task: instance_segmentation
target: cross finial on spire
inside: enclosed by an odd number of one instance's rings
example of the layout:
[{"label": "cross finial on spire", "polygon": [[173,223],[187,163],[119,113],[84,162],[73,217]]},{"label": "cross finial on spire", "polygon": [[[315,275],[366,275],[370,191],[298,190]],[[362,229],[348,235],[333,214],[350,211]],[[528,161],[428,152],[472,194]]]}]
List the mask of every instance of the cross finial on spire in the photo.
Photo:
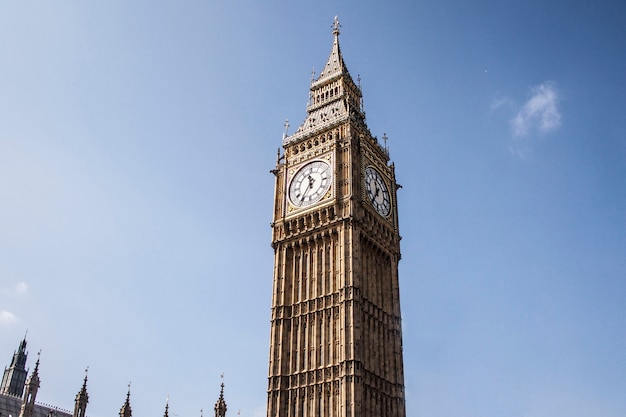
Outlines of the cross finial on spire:
[{"label": "cross finial on spire", "polygon": [[337,36],[340,34],[340,28],[341,26],[339,22],[338,16],[335,16],[334,18],[333,29],[333,33],[336,37]]}]

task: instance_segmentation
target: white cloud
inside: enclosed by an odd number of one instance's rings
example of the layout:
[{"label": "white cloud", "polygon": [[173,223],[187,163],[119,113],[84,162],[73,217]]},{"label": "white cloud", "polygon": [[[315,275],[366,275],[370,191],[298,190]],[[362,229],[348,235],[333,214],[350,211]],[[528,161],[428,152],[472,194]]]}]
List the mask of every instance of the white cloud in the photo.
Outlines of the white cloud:
[{"label": "white cloud", "polygon": [[28,290],[28,285],[24,282],[19,282],[14,285],[10,287],[0,287],[0,294],[11,295],[16,295],[25,294]]},{"label": "white cloud", "polygon": [[547,133],[560,127],[561,123],[561,115],[558,107],[559,101],[558,93],[553,84],[549,82],[545,82],[537,86],[531,88],[531,96],[525,104],[518,110],[516,115],[510,122],[513,136],[519,138],[527,136],[529,132],[536,129],[541,133]]},{"label": "white cloud", "polygon": [[510,98],[506,97],[498,97],[494,99],[490,105],[490,109],[492,110],[496,110],[502,107],[514,107],[514,103],[513,102]]},{"label": "white cloud", "polygon": [[14,314],[10,312],[5,310],[1,310],[0,313],[0,326],[5,325],[10,325],[18,322],[20,320]]},{"label": "white cloud", "polygon": [[26,283],[22,282],[18,282],[15,286],[14,288],[15,292],[19,294],[26,293],[28,289],[28,285]]}]

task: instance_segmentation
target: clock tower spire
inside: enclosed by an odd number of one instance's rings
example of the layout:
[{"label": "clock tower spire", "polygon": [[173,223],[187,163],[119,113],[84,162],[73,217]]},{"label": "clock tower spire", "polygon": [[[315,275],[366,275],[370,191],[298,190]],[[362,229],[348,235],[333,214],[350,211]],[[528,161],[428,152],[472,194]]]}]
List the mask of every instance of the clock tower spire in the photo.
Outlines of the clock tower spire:
[{"label": "clock tower spire", "polygon": [[350,76],[339,46],[340,23],[336,17],[333,26],[333,43],[328,61],[316,79],[311,82],[306,118],[294,133],[283,137],[283,155],[278,157],[276,167],[272,172],[276,176],[272,237],[274,252],[274,268],[267,417],[309,417],[313,416],[368,417],[405,417],[404,385],[398,275],[400,254],[395,173],[386,150],[371,133],[365,122],[361,89]]}]

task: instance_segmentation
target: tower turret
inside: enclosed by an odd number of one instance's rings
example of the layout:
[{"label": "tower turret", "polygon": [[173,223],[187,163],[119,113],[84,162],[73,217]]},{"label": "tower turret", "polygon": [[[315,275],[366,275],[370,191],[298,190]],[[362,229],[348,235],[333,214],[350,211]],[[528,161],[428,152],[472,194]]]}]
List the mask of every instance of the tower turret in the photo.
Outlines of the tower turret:
[{"label": "tower turret", "polygon": [[0,384],[0,394],[9,395],[18,397],[22,397],[27,376],[27,371],[25,367],[27,358],[26,346],[27,344],[26,335],[19,345],[17,352],[15,350],[10,366],[4,370],[2,381]]},{"label": "tower turret", "polygon": [[38,390],[40,386],[40,379],[38,373],[38,369],[40,362],[40,351],[38,357],[33,373],[29,377],[25,384],[25,388],[19,417],[33,417],[36,397]]},{"label": "tower turret", "polygon": [[164,413],[163,417],[169,417],[169,395],[166,401],[166,404]]},{"label": "tower turret", "polygon": [[88,377],[87,378],[88,368],[85,371],[85,375],[83,384],[81,389],[76,396],[73,417],[85,417],[87,405],[89,401],[89,397],[88,395],[86,386]]},{"label": "tower turret", "polygon": [[226,415],[227,407],[226,403],[224,399],[224,384],[222,381],[221,386],[220,395],[217,402],[216,403],[214,408],[215,412],[215,417],[225,417]]},{"label": "tower turret", "polygon": [[132,410],[130,404],[130,383],[129,383],[127,395],[125,402],[121,408],[119,414],[120,417],[132,417]]}]

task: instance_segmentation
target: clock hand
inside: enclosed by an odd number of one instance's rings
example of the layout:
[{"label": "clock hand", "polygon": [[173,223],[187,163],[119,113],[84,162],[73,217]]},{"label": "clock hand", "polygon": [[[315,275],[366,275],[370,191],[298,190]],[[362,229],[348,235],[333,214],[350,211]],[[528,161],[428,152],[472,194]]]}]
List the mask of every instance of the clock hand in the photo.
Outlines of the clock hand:
[{"label": "clock hand", "polygon": [[309,190],[313,188],[313,184],[315,181],[315,179],[309,175],[308,176],[309,183],[306,189],[302,195],[300,199],[300,202],[304,202],[303,201]]},{"label": "clock hand", "polygon": [[380,192],[380,188],[375,184],[375,189],[376,191],[371,200],[372,204],[374,204]]}]

